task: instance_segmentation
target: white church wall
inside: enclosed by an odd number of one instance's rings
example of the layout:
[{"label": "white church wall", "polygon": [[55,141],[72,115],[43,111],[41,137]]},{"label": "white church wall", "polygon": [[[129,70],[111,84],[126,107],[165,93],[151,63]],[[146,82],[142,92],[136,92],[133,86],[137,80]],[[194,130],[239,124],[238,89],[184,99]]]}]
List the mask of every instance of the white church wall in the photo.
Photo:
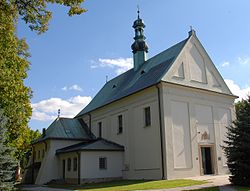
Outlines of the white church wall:
[{"label": "white church wall", "polygon": [[59,159],[55,154],[56,154],[56,150],[61,148],[69,146],[80,142],[81,141],[62,140],[50,140],[48,141],[47,142],[47,149],[46,154],[42,161],[41,165],[35,184],[40,184],[38,185],[45,184],[54,179],[62,179],[62,168],[60,164]]},{"label": "white church wall", "polygon": [[217,134],[219,135],[221,135],[216,137],[216,142],[219,143],[215,146],[217,146],[217,151],[218,165],[219,163],[218,169],[218,173],[221,174],[228,173],[228,172],[227,163],[226,165],[227,160],[224,152],[222,148],[222,146],[226,146],[227,145],[223,142],[227,140],[226,134],[227,132],[227,128],[231,123],[234,118],[232,115],[234,111],[233,109],[220,107],[216,107],[215,109],[216,127]]},{"label": "white church wall", "polygon": [[191,154],[190,131],[189,124],[189,120],[188,103],[186,102],[175,101],[171,101],[171,105],[172,125],[172,132],[173,148],[174,168],[177,169],[186,168],[190,168],[192,167]]},{"label": "white church wall", "polygon": [[[141,178],[150,179],[161,179],[161,163],[160,140],[158,106],[157,89],[155,86],[137,93],[101,108],[91,113],[92,121],[92,131],[98,138],[98,122],[102,122],[103,138],[113,141],[124,146],[125,147],[124,156],[124,168],[123,172],[124,178],[133,179]],[[151,124],[149,127],[145,127],[144,122],[144,115],[143,117],[144,108],[150,106],[151,114]],[[123,115],[123,131],[121,134],[117,134],[117,119],[118,115]]]},{"label": "white church wall", "polygon": [[197,135],[197,139],[199,143],[205,143],[209,142],[210,143],[214,143],[214,123],[212,113],[212,108],[211,104],[209,105],[205,105],[195,104],[195,110],[196,126],[198,134]]},{"label": "white church wall", "polygon": [[[71,152],[69,153],[61,154],[58,156],[60,160],[58,167],[60,168],[60,175],[62,180],[63,178],[63,160],[65,160],[65,179],[67,183],[71,183],[76,184],[78,183],[78,165],[79,165],[78,156],[76,152]],[[77,167],[75,170],[74,167],[74,158],[78,159],[77,160]],[[70,169],[68,169],[69,161],[70,158]]]},{"label": "white church wall", "polygon": [[[121,178],[122,176],[123,162],[123,152],[105,151],[94,151],[84,152],[85,151],[81,152],[81,177],[82,181],[85,181],[89,179],[108,178]],[[106,158],[107,164],[106,169],[100,169],[99,166],[99,158]]]},{"label": "white church wall", "polygon": [[[224,108],[228,111],[233,110],[234,97],[222,95],[211,92],[204,91],[200,89],[195,89],[163,82],[163,103],[164,110],[163,112],[165,124],[164,126],[165,130],[165,137],[166,151],[167,179],[173,179],[201,175],[201,157],[199,152],[200,146],[205,145],[213,146],[211,147],[216,150],[213,155],[213,163],[214,167],[213,172],[221,174],[225,174],[227,171],[227,167],[222,165],[222,160],[220,160],[221,153],[222,151],[220,147],[221,143],[221,139],[226,135],[217,126],[217,116],[218,108]],[[188,141],[186,139],[190,140],[191,149],[187,148],[186,153],[190,153],[190,155],[179,152],[184,148],[184,144],[188,145]],[[201,133],[205,130],[207,130],[209,134],[209,139],[201,140]],[[179,160],[181,157],[185,162]],[[190,157],[189,161],[186,159]],[[185,134],[185,138],[183,139],[184,134]],[[231,117],[230,113],[228,116]]]}]

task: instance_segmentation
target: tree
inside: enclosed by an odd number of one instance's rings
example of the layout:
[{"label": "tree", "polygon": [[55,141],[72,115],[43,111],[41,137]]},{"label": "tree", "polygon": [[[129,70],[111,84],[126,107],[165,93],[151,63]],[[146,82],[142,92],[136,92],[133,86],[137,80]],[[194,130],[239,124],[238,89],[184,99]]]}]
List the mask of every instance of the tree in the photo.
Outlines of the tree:
[{"label": "tree", "polygon": [[68,14],[71,16],[75,14],[80,14],[86,11],[85,9],[80,7],[81,3],[85,0],[0,0],[0,93],[0,106],[2,107],[4,114],[8,119],[6,126],[7,130],[6,135],[6,141],[8,145],[16,148],[15,156],[20,162],[27,153],[29,153],[27,145],[30,144],[32,136],[26,136],[33,133],[28,126],[28,123],[32,113],[32,107],[31,109],[30,99],[32,95],[32,90],[24,85],[24,81],[27,76],[27,71],[29,68],[30,63],[28,61],[29,54],[28,51],[28,46],[25,41],[25,39],[18,39],[16,31],[17,22],[19,18],[23,19],[28,25],[30,29],[36,31],[40,34],[44,32],[48,29],[48,23],[51,16],[51,12],[47,10],[48,3],[54,3],[63,5],[70,8]]},{"label": "tree", "polygon": [[42,33],[48,30],[48,23],[51,18],[52,14],[47,8],[47,4],[49,3],[54,4],[54,3],[66,6],[70,8],[68,14],[70,16],[74,16],[72,15],[78,14],[78,15],[84,12],[86,12],[86,9],[82,8],[80,4],[84,2],[84,0],[33,0],[35,1],[29,0],[1,0],[5,3],[19,14],[24,21],[28,24],[31,30],[34,30],[39,32],[37,33]]},{"label": "tree", "polygon": [[224,148],[228,161],[228,166],[231,173],[230,180],[233,184],[237,185],[241,185],[248,186],[250,185],[250,96],[245,100],[240,101],[236,105],[236,120],[234,121],[232,126],[228,127],[228,131],[227,135],[228,141],[224,142],[228,145]]},{"label": "tree", "polygon": [[6,146],[5,142],[6,136],[5,134],[7,129],[6,128],[5,126],[7,121],[3,114],[2,110],[0,110],[0,190],[3,191],[10,191],[14,190],[15,181],[15,177],[17,165],[17,161],[13,158],[13,148]]}]

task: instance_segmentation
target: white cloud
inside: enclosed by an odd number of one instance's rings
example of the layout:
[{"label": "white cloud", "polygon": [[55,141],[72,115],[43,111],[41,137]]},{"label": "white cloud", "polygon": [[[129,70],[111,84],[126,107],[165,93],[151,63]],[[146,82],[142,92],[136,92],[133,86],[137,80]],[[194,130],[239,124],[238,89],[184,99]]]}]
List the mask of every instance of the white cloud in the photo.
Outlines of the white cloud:
[{"label": "white cloud", "polygon": [[250,94],[250,86],[244,88],[240,88],[240,86],[236,84],[233,80],[225,79],[225,81],[229,88],[233,94],[239,96],[238,100],[237,98],[236,101],[240,101],[242,99],[246,99],[248,94],[249,96]]},{"label": "white cloud", "polygon": [[64,91],[73,90],[78,91],[82,91],[82,89],[79,85],[75,84],[69,87],[65,86],[61,89]]},{"label": "white cloud", "polygon": [[56,118],[58,110],[59,108],[61,111],[61,117],[73,117],[79,112],[91,101],[91,97],[87,96],[81,96],[79,95],[65,100],[60,98],[52,98],[45,100],[43,100],[37,103],[33,103],[32,105],[33,111],[32,119],[34,120],[45,121],[52,120]]},{"label": "white cloud", "polygon": [[222,63],[222,65],[220,66],[225,67],[230,65],[230,63],[226,61],[227,62]]},{"label": "white cloud", "polygon": [[238,57],[238,63],[242,65],[250,65],[250,57]]},{"label": "white cloud", "polygon": [[94,63],[92,60],[92,65],[89,67],[93,68],[104,67],[109,67],[115,69],[116,74],[118,74],[118,75],[125,72],[133,67],[133,59],[131,58],[126,58],[110,59],[104,59],[100,58],[99,60],[98,58],[98,63]]}]

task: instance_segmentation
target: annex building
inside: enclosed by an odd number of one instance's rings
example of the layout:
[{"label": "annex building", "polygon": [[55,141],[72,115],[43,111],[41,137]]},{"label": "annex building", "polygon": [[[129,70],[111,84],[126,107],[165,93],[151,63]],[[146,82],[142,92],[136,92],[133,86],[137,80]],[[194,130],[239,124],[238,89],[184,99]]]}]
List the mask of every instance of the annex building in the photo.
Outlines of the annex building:
[{"label": "annex building", "polygon": [[24,181],[42,184],[55,180],[63,180],[70,183],[82,183],[92,181],[100,181],[114,179],[172,179],[210,174],[227,174],[228,170],[222,147],[226,138],[226,126],[229,126],[234,118],[234,101],[236,97],[232,94],[196,35],[195,31],[191,28],[187,38],[147,60],[148,47],[145,41],[144,30],[145,26],[139,14],[133,25],[135,32],[134,42],[131,46],[134,60],[134,67],[128,71],[107,82],[88,105],[72,119],[59,117],[43,132],[42,136],[33,143],[32,147],[33,153],[25,174]]}]

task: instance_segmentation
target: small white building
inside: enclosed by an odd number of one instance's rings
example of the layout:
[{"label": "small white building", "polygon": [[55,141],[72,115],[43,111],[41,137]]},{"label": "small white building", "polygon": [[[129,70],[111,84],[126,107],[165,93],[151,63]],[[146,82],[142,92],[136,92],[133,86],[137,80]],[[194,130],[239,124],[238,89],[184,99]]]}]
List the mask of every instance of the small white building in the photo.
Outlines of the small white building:
[{"label": "small white building", "polygon": [[44,133],[42,137],[33,143],[33,155],[30,164],[30,173],[25,173],[27,178],[30,174],[35,184],[43,184],[53,180],[64,180],[71,183],[82,183],[88,181],[102,181],[116,178],[131,179],[172,179],[211,174],[224,174],[228,173],[225,156],[221,147],[224,143],[227,128],[234,118],[234,101],[236,97],[232,94],[196,35],[194,30],[190,31],[187,38],[155,56],[147,60],[148,47],[143,32],[145,26],[139,15],[133,26],[135,30],[135,41],[132,46],[134,61],[134,68],[107,82],[88,105],[73,119],[57,118]]}]

